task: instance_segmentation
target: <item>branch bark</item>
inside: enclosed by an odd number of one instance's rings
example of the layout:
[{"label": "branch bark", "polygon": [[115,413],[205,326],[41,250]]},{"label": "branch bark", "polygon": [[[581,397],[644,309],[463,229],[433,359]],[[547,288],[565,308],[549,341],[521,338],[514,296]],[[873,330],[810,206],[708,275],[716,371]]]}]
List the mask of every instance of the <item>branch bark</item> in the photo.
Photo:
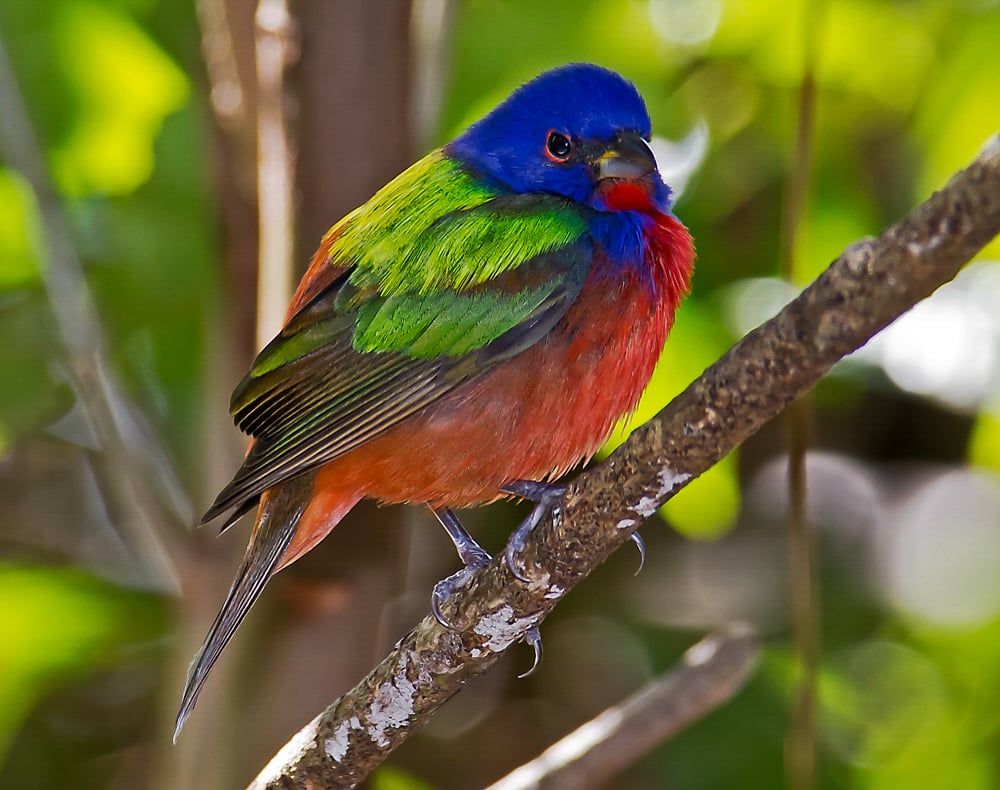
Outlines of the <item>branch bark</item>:
[{"label": "branch bark", "polygon": [[501,561],[494,561],[448,602],[445,615],[457,628],[445,629],[430,615],[417,625],[360,684],[333,703],[297,734],[260,773],[251,789],[354,787],[471,678],[488,670],[504,650],[552,610],[559,600],[628,538],[640,523],[692,479],[703,473],[814,385],[842,357],[860,347],[887,324],[956,275],[960,268],[1000,231],[1000,138],[994,138],[981,155],[942,189],[878,238],[853,243],[829,268],[776,316],[742,339],[653,419],[638,429],[606,461],[576,478],[554,511],[535,530],[521,558],[530,583],[519,582]]}]

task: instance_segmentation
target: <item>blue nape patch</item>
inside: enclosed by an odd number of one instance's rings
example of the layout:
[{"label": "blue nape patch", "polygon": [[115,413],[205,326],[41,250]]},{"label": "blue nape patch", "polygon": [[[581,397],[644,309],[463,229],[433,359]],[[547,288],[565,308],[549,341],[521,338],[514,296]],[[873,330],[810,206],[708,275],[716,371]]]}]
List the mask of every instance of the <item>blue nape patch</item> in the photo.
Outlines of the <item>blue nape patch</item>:
[{"label": "blue nape patch", "polygon": [[[592,169],[583,162],[567,166],[553,161],[545,155],[546,139],[550,131],[556,131],[575,142],[609,142],[619,132],[636,133],[647,139],[651,133],[649,116],[644,102],[634,85],[613,71],[592,64],[570,64],[546,72],[517,89],[508,99],[446,146],[445,153],[518,193],[540,191],[558,194],[591,206],[595,183]],[[664,200],[663,211],[669,208],[668,190],[655,190]]]}]

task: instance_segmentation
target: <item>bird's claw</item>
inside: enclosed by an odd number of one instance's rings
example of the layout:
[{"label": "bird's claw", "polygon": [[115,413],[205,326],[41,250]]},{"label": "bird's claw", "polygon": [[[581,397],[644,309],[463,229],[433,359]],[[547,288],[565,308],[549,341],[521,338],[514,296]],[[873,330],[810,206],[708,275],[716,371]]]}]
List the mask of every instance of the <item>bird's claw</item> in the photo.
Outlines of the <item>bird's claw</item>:
[{"label": "bird's claw", "polygon": [[456,630],[456,626],[443,615],[442,607],[458,589],[466,586],[476,572],[486,566],[493,558],[487,553],[483,552],[481,556],[472,557],[468,563],[460,570],[435,584],[432,594],[432,612],[436,620],[444,627],[450,630]]},{"label": "bird's claw", "polygon": [[516,480],[504,486],[500,490],[537,503],[532,511],[510,537],[504,551],[505,562],[513,576],[525,583],[530,583],[531,579],[522,572],[518,557],[523,551],[528,537],[553,506],[555,502],[565,494],[567,486],[527,480]]},{"label": "bird's claw", "polygon": [[642,572],[646,561],[646,550],[644,541],[638,532],[634,532],[630,535],[630,539],[636,546],[640,555],[640,559],[639,566],[636,570],[634,575],[637,576]]},{"label": "bird's claw", "polygon": [[[527,535],[537,524],[537,520],[527,531],[523,531],[524,524],[521,525],[510,537],[504,551],[504,556],[505,562],[512,575],[519,580],[525,583],[529,583],[530,579],[522,571],[518,562],[518,558],[525,548],[525,540]],[[534,514],[534,510],[529,517],[529,522]]]},{"label": "bird's claw", "polygon": [[542,645],[539,627],[537,625],[532,627],[524,634],[524,641],[533,648],[534,654],[533,664],[527,671],[517,676],[520,680],[532,676],[539,666],[542,658]]}]

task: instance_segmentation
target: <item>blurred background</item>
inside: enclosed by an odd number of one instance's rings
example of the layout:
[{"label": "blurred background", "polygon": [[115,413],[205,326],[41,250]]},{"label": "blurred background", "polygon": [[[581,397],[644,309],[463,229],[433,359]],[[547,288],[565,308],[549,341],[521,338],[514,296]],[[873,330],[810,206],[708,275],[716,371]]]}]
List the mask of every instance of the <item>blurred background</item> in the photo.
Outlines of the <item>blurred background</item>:
[{"label": "blurred background", "polygon": [[[359,507],[319,549],[275,579],[219,664],[177,747],[169,739],[184,672],[224,595],[246,540],[246,523],[221,536],[191,526],[238,464],[245,445],[227,418],[228,397],[257,348],[259,227],[291,231],[296,277],[327,227],[427,149],[446,141],[523,81],[553,65],[581,59],[614,68],[635,82],[649,103],[661,167],[680,196],[675,210],[695,235],[699,256],[694,284],[636,420],[645,421],[747,331],[775,312],[853,240],[885,229],[966,163],[1000,126],[1000,5],[994,0],[668,0],[292,2],[287,27],[279,14],[254,21],[257,0],[3,0],[0,8],[0,474],[0,788],[242,788],[298,727],[355,682],[427,611],[432,584],[458,566],[447,538],[422,509]],[[959,277],[832,371],[805,405],[807,520],[818,542],[817,602],[806,613],[820,635],[815,785],[825,788],[992,788],[1000,786],[1000,245],[995,241]],[[375,788],[470,788],[486,785],[674,664],[686,648],[715,626],[743,619],[762,633],[763,654],[749,685],[725,706],[656,750],[609,786],[620,788],[772,788],[787,783],[785,752],[800,671],[789,615],[800,589],[789,583],[787,426],[777,421],[683,492],[643,528],[650,559],[638,578],[634,551],[622,550],[564,601],[542,628],[547,656],[534,677],[516,680],[532,659],[522,645],[457,697],[369,780]],[[294,160],[293,225],[258,204],[257,123],[271,108],[284,123]],[[525,510],[502,504],[463,516],[486,546],[499,549]],[[271,41],[287,67],[279,101],[258,81],[254,38]]]}]

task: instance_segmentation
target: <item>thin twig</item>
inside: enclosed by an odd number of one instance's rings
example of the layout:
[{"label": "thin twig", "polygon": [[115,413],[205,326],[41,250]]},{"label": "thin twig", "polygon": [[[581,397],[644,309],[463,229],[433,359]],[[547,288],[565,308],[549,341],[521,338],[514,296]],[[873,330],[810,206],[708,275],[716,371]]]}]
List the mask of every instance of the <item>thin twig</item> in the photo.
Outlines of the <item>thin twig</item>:
[{"label": "thin twig", "polygon": [[[801,672],[790,715],[785,747],[788,784],[794,790],[811,790],[815,786],[816,754],[817,677],[820,658],[820,619],[816,538],[806,515],[807,481],[806,462],[814,410],[812,398],[808,393],[790,405],[783,417],[788,443],[788,477],[789,509],[787,514],[789,579],[788,590],[792,637]],[[797,244],[807,209],[813,159],[818,45],[824,10],[822,0],[808,0],[803,11],[803,38],[804,45],[802,75],[798,93],[796,138],[786,185],[781,233],[780,270],[789,282],[794,281]]]},{"label": "thin twig", "polygon": [[806,460],[813,418],[813,402],[808,394],[790,404],[783,417],[788,438],[788,473],[789,509],[787,514],[788,602],[791,618],[792,639],[800,670],[792,703],[785,743],[786,772],[789,786],[792,790],[811,790],[815,785],[817,722],[817,688],[820,657],[820,623],[817,551],[815,531],[808,521],[806,510],[807,491],[806,474]]},{"label": "thin twig", "polygon": [[255,17],[257,77],[259,247],[260,251],[257,306],[256,336],[258,349],[263,347],[280,329],[287,304],[290,300],[293,278],[294,231],[293,201],[294,197],[294,149],[288,132],[287,103],[285,96],[285,70],[295,57],[294,28],[286,0],[260,0]]},{"label": "thin twig", "polygon": [[820,277],[772,319],[742,339],[654,418],[637,429],[607,460],[576,478],[556,507],[533,532],[521,556],[530,584],[517,581],[499,558],[473,576],[468,586],[453,596],[443,614],[456,628],[447,630],[430,615],[417,625],[361,683],[329,706],[293,738],[250,785],[251,789],[354,787],[468,681],[491,667],[503,652],[555,608],[559,600],[624,542],[639,524],[693,478],[703,473],[814,385],[842,357],[860,347],[885,326],[948,280],[1000,231],[1000,138],[994,138],[976,161],[953,177],[947,185],[878,238],[853,243]]},{"label": "thin twig", "polygon": [[412,99],[410,108],[414,145],[417,150],[426,150],[432,146],[432,141],[444,99],[451,49],[450,42],[457,11],[457,3],[453,0],[415,0],[411,9],[411,24],[413,43],[413,56]]},{"label": "thin twig", "polygon": [[199,26],[202,56],[210,89],[210,100],[214,115],[220,126],[236,133],[246,124],[246,117],[250,103],[247,99],[245,88],[241,81],[237,60],[233,26],[225,0],[197,0],[195,8]]},{"label": "thin twig", "polygon": [[533,760],[521,766],[486,790],[571,790],[599,785],[618,774],[646,753],[717,708],[737,694],[749,679],[758,655],[757,640],[744,626],[706,637],[687,651],[680,665],[645,686],[621,704],[610,708],[558,741]]}]

